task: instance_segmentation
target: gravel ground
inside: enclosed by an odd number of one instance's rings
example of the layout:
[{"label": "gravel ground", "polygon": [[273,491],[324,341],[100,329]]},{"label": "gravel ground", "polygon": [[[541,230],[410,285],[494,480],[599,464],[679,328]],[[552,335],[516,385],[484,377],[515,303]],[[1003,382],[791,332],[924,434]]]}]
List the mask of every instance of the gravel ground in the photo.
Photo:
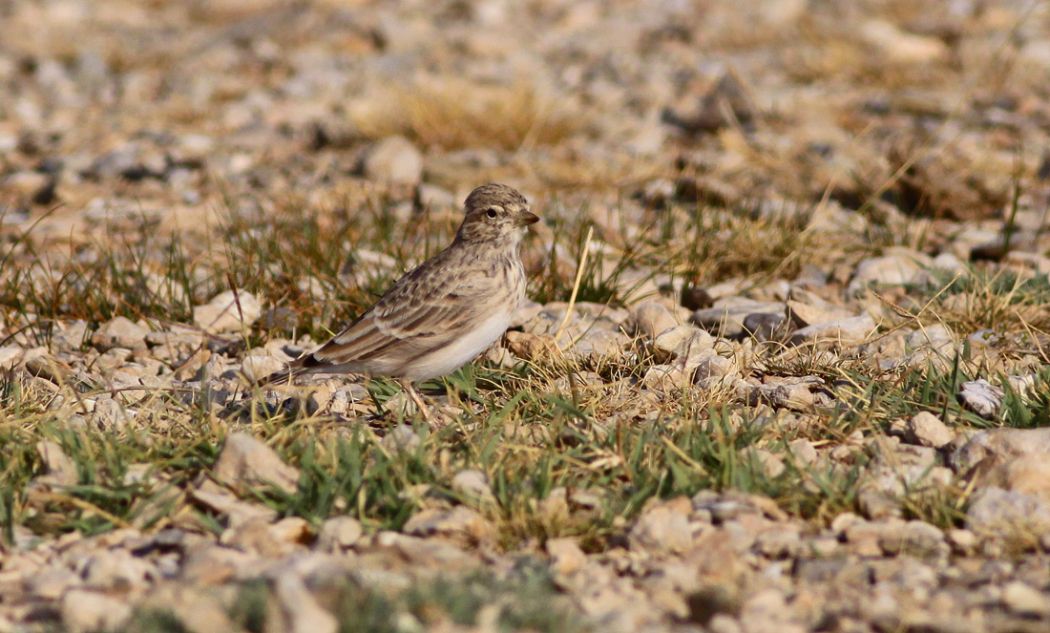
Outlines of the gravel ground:
[{"label": "gravel ground", "polygon": [[[6,0],[0,14],[0,631],[478,631],[1050,631],[1050,4],[1036,0],[921,2],[882,0],[426,2]],[[543,220],[523,247],[531,298],[506,336],[473,365],[424,389],[438,414],[428,426],[392,382],[355,377],[315,379],[293,389],[249,387],[367,307],[396,276],[449,241],[467,191],[489,180],[520,187]]]}]

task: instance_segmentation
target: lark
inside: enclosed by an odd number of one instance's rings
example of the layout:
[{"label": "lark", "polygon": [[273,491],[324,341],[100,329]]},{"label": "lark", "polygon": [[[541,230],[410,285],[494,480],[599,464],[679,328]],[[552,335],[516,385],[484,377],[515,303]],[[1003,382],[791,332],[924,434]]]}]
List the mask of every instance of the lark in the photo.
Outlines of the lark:
[{"label": "lark", "polygon": [[270,383],[304,373],[356,373],[397,378],[427,420],[430,413],[412,383],[444,376],[467,364],[493,344],[507,330],[518,307],[525,297],[526,279],[518,248],[529,226],[539,220],[521,193],[503,184],[487,184],[474,189],[465,200],[465,215],[452,244],[402,277],[370,308],[327,343],[293,361],[286,371],[269,376],[261,382]]}]

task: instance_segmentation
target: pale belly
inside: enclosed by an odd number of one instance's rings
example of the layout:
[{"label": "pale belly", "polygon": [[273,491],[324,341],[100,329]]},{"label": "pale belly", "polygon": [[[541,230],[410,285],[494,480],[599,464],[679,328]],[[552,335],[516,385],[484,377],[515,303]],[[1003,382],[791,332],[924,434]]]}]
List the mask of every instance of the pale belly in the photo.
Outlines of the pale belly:
[{"label": "pale belly", "polygon": [[442,348],[414,360],[403,368],[402,376],[412,381],[419,381],[446,375],[468,363],[492,345],[509,327],[511,320],[511,312],[501,312],[492,315],[463,337]]}]

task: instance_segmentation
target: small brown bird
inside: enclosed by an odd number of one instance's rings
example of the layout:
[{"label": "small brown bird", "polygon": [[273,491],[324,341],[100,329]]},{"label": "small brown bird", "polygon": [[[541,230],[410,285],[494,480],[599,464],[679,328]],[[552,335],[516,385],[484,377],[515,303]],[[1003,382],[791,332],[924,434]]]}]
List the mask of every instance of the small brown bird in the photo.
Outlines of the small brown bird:
[{"label": "small brown bird", "polygon": [[528,226],[540,219],[529,210],[528,202],[516,189],[500,184],[487,184],[474,189],[465,201],[465,216],[451,245],[398,280],[375,304],[330,341],[292,362],[287,370],[265,378],[262,385],[303,373],[360,373],[398,378],[427,420],[430,414],[411,383],[446,375],[474,359],[498,339],[510,325],[515,311],[525,297],[526,279],[518,248]]}]

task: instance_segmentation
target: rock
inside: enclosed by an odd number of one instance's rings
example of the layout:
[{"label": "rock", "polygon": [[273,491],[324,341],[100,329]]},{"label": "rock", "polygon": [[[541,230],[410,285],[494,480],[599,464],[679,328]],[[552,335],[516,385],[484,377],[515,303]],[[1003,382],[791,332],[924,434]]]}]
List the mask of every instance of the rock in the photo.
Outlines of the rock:
[{"label": "rock", "polygon": [[496,502],[485,474],[477,470],[467,469],[458,472],[453,478],[451,484],[453,490],[461,495],[469,502],[486,504]]},{"label": "rock", "polygon": [[1050,614],[1050,595],[1040,592],[1022,581],[1013,581],[1007,583],[1002,589],[1001,600],[1007,609],[1022,616],[1037,617],[1044,617]]},{"label": "rock", "polygon": [[81,584],[81,578],[64,563],[50,566],[30,575],[24,583],[27,591],[35,597],[47,600],[56,600],[62,597],[69,589]]},{"label": "rock", "polygon": [[691,311],[712,307],[713,299],[707,291],[707,290],[701,287],[691,285],[682,289],[680,302],[682,306]]},{"label": "rock", "polygon": [[234,489],[271,485],[288,494],[293,494],[298,488],[299,470],[284,463],[272,449],[252,436],[241,432],[236,432],[227,436],[225,443],[218,459],[212,469],[212,473],[216,480],[229,486]]},{"label": "rock", "polygon": [[558,354],[558,349],[554,339],[550,336],[525,332],[508,331],[504,337],[508,348],[515,356],[527,360],[541,360],[550,358]]},{"label": "rock", "polygon": [[784,310],[784,304],[773,302],[764,302],[741,298],[719,299],[715,307],[695,311],[691,317],[693,322],[712,333],[726,337],[736,337],[745,334],[744,321],[749,315],[758,314],[770,314],[782,317]]},{"label": "rock", "polygon": [[9,175],[0,182],[0,188],[8,194],[23,200],[31,201],[38,204],[47,204],[54,198],[54,180],[47,174],[36,171],[19,171]]},{"label": "rock", "polygon": [[260,316],[262,312],[262,307],[253,295],[245,291],[239,291],[235,293],[231,290],[223,292],[204,305],[194,307],[193,312],[194,323],[205,331],[213,333],[236,332],[254,323]]},{"label": "rock", "polygon": [[317,541],[317,548],[326,551],[337,551],[351,547],[358,542],[363,534],[362,526],[357,520],[350,517],[343,516],[329,519],[322,524]]},{"label": "rock", "polygon": [[791,336],[791,342],[796,345],[807,344],[831,344],[844,347],[857,345],[866,341],[876,329],[876,325],[873,319],[868,315],[864,315],[815,324],[796,330]]},{"label": "rock", "polygon": [[643,336],[651,340],[655,338],[662,333],[676,326],[677,322],[673,313],[661,302],[652,300],[640,303],[631,310],[630,321],[634,334],[638,336]]},{"label": "rock", "polygon": [[365,159],[363,168],[364,174],[368,179],[383,182],[415,186],[421,182],[423,170],[423,157],[419,150],[408,140],[400,136],[392,136],[381,140],[372,147]]},{"label": "rock", "polygon": [[1007,491],[997,487],[987,487],[977,491],[971,499],[967,512],[967,528],[982,537],[1020,539],[1024,542],[1038,542],[1039,537],[1050,533],[1050,504],[1034,496],[1018,492]]},{"label": "rock", "polygon": [[859,32],[862,39],[869,44],[877,48],[882,55],[891,62],[902,64],[928,64],[944,58],[948,53],[947,45],[941,40],[935,37],[915,34],[904,31],[889,21],[882,19],[869,19],[860,26]]},{"label": "rock", "polygon": [[279,603],[284,617],[284,626],[280,629],[292,633],[336,633],[339,627],[339,623],[335,617],[322,608],[297,575],[290,573],[282,573],[274,580],[274,592]]},{"label": "rock", "polygon": [[955,433],[936,416],[931,413],[923,411],[909,419],[906,426],[906,439],[913,443],[938,449],[942,448],[954,440]]},{"label": "rock", "polygon": [[242,362],[242,371],[249,381],[255,382],[282,370],[287,366],[286,363],[279,359],[269,355],[253,354],[244,358]]},{"label": "rock", "polygon": [[785,330],[789,323],[788,319],[783,315],[779,314],[759,313],[754,313],[747,316],[743,322],[743,329],[745,333],[760,341],[782,340],[786,333]]},{"label": "rock", "polygon": [[643,512],[628,535],[632,550],[647,550],[654,553],[678,553],[686,551],[692,544],[693,536],[688,517],[692,505],[687,498],[682,497],[658,504]]},{"label": "rock", "polygon": [[586,556],[579,546],[574,538],[563,537],[550,539],[546,542],[546,550],[551,560],[551,567],[554,574],[570,575],[583,568],[587,561]]},{"label": "rock", "polygon": [[749,125],[756,116],[757,111],[749,91],[740,78],[735,72],[727,71],[711,86],[698,103],[686,104],[680,107],[665,109],[662,115],[664,122],[675,126],[690,134],[711,133],[724,126],[731,125]]},{"label": "rock", "polygon": [[787,315],[797,328],[837,321],[851,318],[857,315],[848,310],[830,305],[814,305],[795,300],[786,301]]},{"label": "rock", "polygon": [[433,210],[451,208],[456,207],[456,198],[452,193],[438,186],[425,183],[421,183],[416,190],[416,205],[422,209],[429,209]]},{"label": "rock", "polygon": [[23,351],[21,347],[17,345],[0,346],[0,371],[7,371],[13,369],[23,359]]},{"label": "rock", "polygon": [[65,454],[60,445],[49,440],[40,440],[35,447],[44,465],[45,474],[39,477],[35,481],[49,485],[64,487],[76,485],[79,480],[78,470],[75,462]]},{"label": "rock", "polygon": [[99,631],[112,631],[121,629],[131,616],[132,608],[125,600],[115,598],[101,592],[73,589],[62,596],[60,608],[64,629],[73,633],[93,633]]},{"label": "rock", "polygon": [[963,476],[974,471],[988,472],[993,468],[1024,455],[1050,455],[1050,426],[1032,429],[1018,429],[1004,428],[985,430],[975,434],[952,454],[950,462],[955,471]]},{"label": "rock", "polygon": [[740,620],[744,631],[748,633],[764,631],[777,631],[781,633],[803,633],[806,629],[799,624],[792,622],[792,610],[788,608],[786,600],[782,592],[777,589],[770,588],[761,590],[747,598],[741,607]]},{"label": "rock", "polygon": [[409,424],[400,424],[386,434],[381,441],[381,444],[385,450],[395,453],[404,452],[410,453],[416,451],[422,443],[422,439]]},{"label": "rock", "polygon": [[814,463],[817,459],[818,455],[815,447],[812,442],[804,438],[798,438],[787,443],[789,452],[799,465],[806,466]]},{"label": "rock", "polygon": [[654,338],[653,343],[653,348],[661,358],[666,360],[675,359],[684,360],[687,366],[695,363],[689,362],[698,358],[705,352],[713,350],[714,338],[708,333],[692,325],[685,324],[671,327]]},{"label": "rock", "polygon": [[116,317],[102,325],[93,335],[91,340],[93,345],[103,351],[115,348],[124,348],[133,350],[146,348],[146,337],[149,332],[148,329],[124,317]]},{"label": "rock", "polygon": [[631,342],[628,336],[617,330],[595,327],[587,330],[582,337],[578,338],[568,350],[572,356],[584,359],[591,359],[597,361],[604,359],[620,357],[623,351]]},{"label": "rock", "polygon": [[136,557],[126,550],[122,549],[107,550],[103,549],[92,553],[84,560],[79,563],[85,587],[100,590],[126,592],[143,589],[159,577],[155,564],[143,558]]},{"label": "rock", "polygon": [[745,453],[750,456],[753,461],[761,470],[767,478],[775,478],[781,475],[785,471],[786,467],[782,459],[778,456],[768,450],[757,448],[752,448]]},{"label": "rock", "polygon": [[999,485],[1008,490],[1029,494],[1040,497],[1044,502],[1050,503],[1050,453],[1029,453],[1007,460],[988,473],[985,481],[994,485]]},{"label": "rock", "polygon": [[984,379],[965,382],[960,386],[959,399],[965,407],[984,418],[991,419],[996,416],[1002,403],[1004,392]]},{"label": "rock", "polygon": [[864,260],[857,267],[855,273],[848,286],[848,290],[851,294],[855,294],[872,284],[880,286],[902,285],[913,283],[929,264],[928,258],[919,253],[907,251],[898,252]]},{"label": "rock", "polygon": [[752,402],[764,402],[775,408],[781,408],[797,411],[810,411],[819,406],[825,406],[832,401],[826,393],[826,388],[822,379],[816,376],[794,377],[783,377],[767,376],[765,383],[757,386],[751,391],[750,398]]},{"label": "rock", "polygon": [[495,527],[476,512],[463,506],[457,506],[451,509],[424,509],[411,516],[404,526],[403,531],[408,534],[424,537],[437,535],[453,539],[471,545],[490,541],[495,536]]},{"label": "rock", "polygon": [[682,389],[691,384],[692,372],[685,370],[679,363],[673,364],[658,364],[648,367],[640,382],[644,386],[650,389],[669,391]]}]

